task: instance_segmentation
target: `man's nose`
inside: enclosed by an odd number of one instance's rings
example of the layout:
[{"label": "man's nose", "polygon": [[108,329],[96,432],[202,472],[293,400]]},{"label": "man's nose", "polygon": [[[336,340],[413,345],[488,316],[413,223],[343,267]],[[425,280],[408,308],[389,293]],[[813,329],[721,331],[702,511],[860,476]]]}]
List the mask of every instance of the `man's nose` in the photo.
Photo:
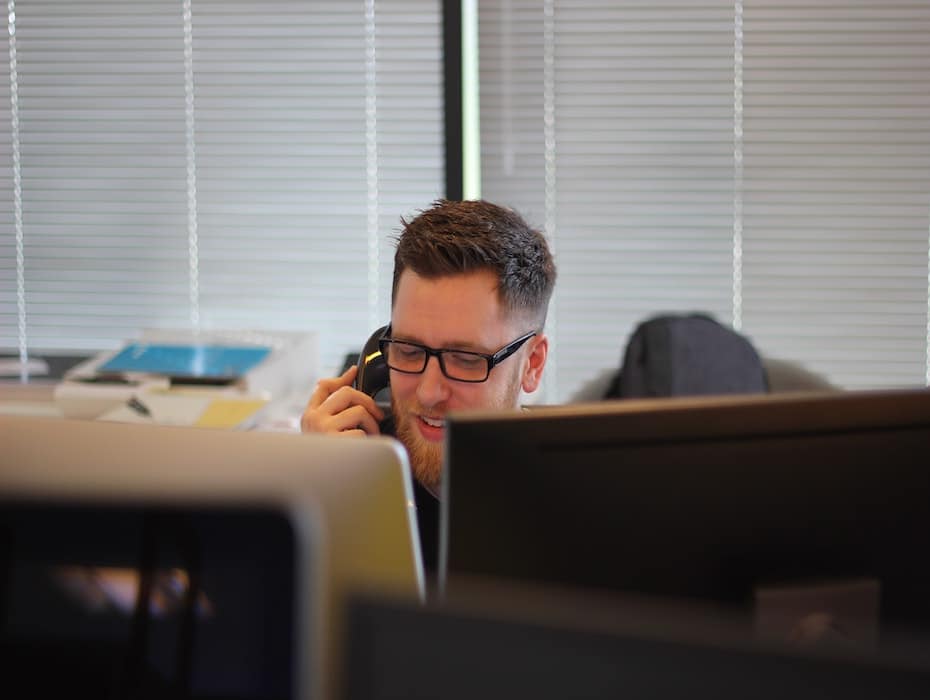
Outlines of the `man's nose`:
[{"label": "man's nose", "polygon": [[421,375],[417,390],[417,395],[421,404],[428,407],[440,403],[448,398],[450,390],[449,381],[442,372],[438,357],[433,356],[428,359],[426,368]]}]

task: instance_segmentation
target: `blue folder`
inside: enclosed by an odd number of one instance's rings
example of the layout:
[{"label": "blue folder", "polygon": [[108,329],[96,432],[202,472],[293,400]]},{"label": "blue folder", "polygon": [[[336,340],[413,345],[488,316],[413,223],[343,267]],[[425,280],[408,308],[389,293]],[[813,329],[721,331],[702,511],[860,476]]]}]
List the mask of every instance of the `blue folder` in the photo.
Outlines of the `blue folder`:
[{"label": "blue folder", "polygon": [[226,380],[233,381],[241,377],[265,358],[271,350],[268,346],[237,346],[198,344],[194,345],[133,343],[127,346],[109,360],[96,369],[100,374],[139,373],[158,374],[179,379]]}]

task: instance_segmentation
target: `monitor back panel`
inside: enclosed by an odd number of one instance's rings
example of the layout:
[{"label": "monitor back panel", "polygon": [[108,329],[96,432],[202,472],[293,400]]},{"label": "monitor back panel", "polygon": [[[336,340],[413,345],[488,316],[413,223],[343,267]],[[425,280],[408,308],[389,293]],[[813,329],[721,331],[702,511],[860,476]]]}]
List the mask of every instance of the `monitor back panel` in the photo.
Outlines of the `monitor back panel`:
[{"label": "monitor back panel", "polygon": [[880,610],[882,627],[930,630],[930,562],[919,553],[930,551],[930,391],[777,398],[773,397],[606,403],[594,406],[541,409],[516,416],[475,415],[449,421],[441,568],[446,579],[463,574],[689,598],[749,607],[787,591],[810,596],[823,584],[877,591],[877,600],[861,602],[865,608]]},{"label": "monitor back panel", "polygon": [[[117,656],[128,654],[133,669],[157,669],[158,680],[207,697],[329,697],[341,632],[344,596],[353,589],[388,591],[414,598],[422,597],[423,581],[409,469],[400,445],[388,439],[346,441],[335,436],[231,431],[0,415],[0,642],[10,648],[47,645],[51,628],[69,630],[57,658],[67,660],[73,650],[90,651],[82,642],[101,641],[102,665],[117,676],[140,677]],[[153,595],[186,579],[215,601],[211,615],[198,616],[199,597],[160,616],[127,610],[121,585],[135,577],[136,590],[147,580]],[[103,590],[102,612],[87,613],[61,578],[61,572],[81,575],[93,569],[93,588]],[[118,594],[121,608],[107,598]],[[50,672],[42,680],[57,682]]]},{"label": "monitor back panel", "polygon": [[[532,611],[514,587],[502,591],[492,586],[484,589],[480,603],[461,604],[456,600],[424,607],[377,599],[358,600],[350,610],[349,619],[345,700],[372,700],[432,698],[459,699],[531,698],[543,700],[621,697],[630,700],[679,697],[780,699],[835,698],[857,699],[924,698],[930,690],[930,672],[840,656],[801,654],[723,642],[719,639],[702,642],[672,634],[634,631],[621,624],[613,628],[596,619],[604,610],[576,606],[572,615],[550,613],[564,606],[565,596],[557,595],[547,601],[535,600],[545,607]],[[709,637],[714,637],[714,621],[705,620]]]}]

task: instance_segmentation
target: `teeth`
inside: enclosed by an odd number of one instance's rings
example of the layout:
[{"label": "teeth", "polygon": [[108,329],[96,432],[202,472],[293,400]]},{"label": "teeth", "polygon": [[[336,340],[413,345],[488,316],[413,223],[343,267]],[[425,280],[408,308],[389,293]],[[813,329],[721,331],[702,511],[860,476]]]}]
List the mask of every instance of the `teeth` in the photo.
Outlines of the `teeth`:
[{"label": "teeth", "polygon": [[424,416],[421,416],[421,419],[428,425],[439,428],[443,426],[443,421],[440,419],[435,419]]}]

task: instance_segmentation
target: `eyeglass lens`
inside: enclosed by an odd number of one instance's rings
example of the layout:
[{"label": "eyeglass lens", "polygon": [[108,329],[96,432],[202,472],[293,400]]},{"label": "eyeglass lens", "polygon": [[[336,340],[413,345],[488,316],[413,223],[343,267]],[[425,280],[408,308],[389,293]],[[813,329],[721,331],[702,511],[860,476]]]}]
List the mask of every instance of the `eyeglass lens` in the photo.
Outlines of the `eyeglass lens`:
[{"label": "eyeglass lens", "polygon": [[[483,381],[488,375],[489,370],[487,358],[481,355],[464,351],[448,350],[440,350],[438,353],[441,366],[445,375],[450,378],[465,381]],[[417,373],[424,371],[429,355],[425,349],[416,345],[395,341],[385,342],[386,361],[389,367],[402,372]]]}]

